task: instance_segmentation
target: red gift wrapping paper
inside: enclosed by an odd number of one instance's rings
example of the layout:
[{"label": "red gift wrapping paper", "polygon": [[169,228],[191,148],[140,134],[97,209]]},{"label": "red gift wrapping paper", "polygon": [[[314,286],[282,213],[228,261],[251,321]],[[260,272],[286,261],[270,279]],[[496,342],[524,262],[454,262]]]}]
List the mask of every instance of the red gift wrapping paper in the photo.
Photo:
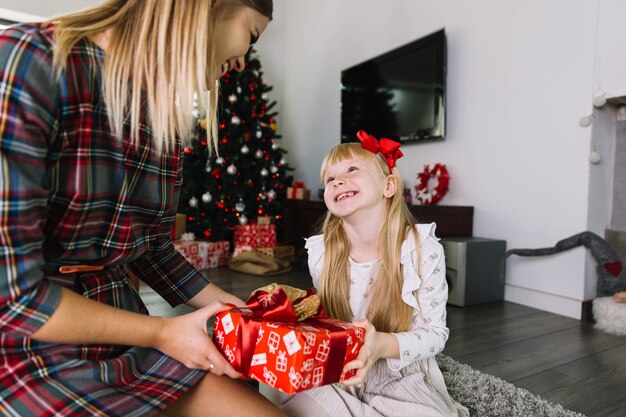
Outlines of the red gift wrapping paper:
[{"label": "red gift wrapping paper", "polygon": [[214,268],[228,264],[229,250],[230,245],[228,241],[209,242],[203,241],[173,241],[172,243],[177,251],[182,254],[185,259],[193,265],[198,270]]},{"label": "red gift wrapping paper", "polygon": [[216,344],[235,369],[247,376],[264,383],[287,394],[291,394],[342,380],[355,375],[355,370],[341,376],[344,365],[357,358],[366,331],[349,323],[324,316],[317,317],[294,323],[265,320],[254,320],[252,310],[245,308],[237,308],[219,313],[216,317],[213,337]]},{"label": "red gift wrapping paper", "polygon": [[234,227],[234,246],[248,246],[253,248],[264,247],[272,247],[277,246],[276,229],[276,225],[274,224],[265,225],[255,224],[250,224],[246,225],[239,225]]}]

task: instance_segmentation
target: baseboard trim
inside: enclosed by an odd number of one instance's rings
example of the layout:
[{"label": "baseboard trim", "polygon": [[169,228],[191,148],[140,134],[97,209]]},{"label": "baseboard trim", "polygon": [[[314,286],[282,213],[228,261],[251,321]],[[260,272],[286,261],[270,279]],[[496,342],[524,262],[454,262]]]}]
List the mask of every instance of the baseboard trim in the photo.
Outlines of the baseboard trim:
[{"label": "baseboard trim", "polygon": [[595,322],[593,315],[592,300],[587,300],[589,301],[583,301],[581,305],[581,320],[587,322]]}]

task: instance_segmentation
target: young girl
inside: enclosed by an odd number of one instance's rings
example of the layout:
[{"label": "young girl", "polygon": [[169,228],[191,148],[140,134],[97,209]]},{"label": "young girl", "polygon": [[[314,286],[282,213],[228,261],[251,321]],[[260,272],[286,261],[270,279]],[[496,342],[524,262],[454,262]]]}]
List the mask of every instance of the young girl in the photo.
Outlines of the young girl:
[{"label": "young girl", "polygon": [[308,261],[314,284],[318,290],[327,314],[366,328],[366,339],[358,358],[345,366],[344,371],[356,370],[356,375],[340,384],[329,385],[299,393],[285,401],[282,409],[291,416],[467,416],[469,411],[450,397],[434,356],[442,351],[449,334],[446,324],[447,289],[443,249],[435,235],[435,224],[416,224],[403,199],[403,182],[395,161],[402,156],[398,143],[384,138],[379,141],[361,130],[357,135],[362,143],[342,144],[332,149],[322,164],[321,178],[325,186],[324,200],[328,209],[322,234],[307,239]]}]

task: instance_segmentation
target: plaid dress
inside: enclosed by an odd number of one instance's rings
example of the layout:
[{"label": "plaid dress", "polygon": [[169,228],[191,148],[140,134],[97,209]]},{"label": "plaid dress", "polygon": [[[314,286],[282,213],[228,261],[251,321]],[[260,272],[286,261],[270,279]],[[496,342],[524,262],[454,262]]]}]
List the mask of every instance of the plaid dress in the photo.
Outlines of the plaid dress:
[{"label": "plaid dress", "polygon": [[[0,416],[149,416],[179,397],[203,376],[204,372],[185,368],[182,364],[154,349],[109,345],[67,345],[38,342],[28,337],[46,323],[59,304],[61,285],[88,298],[126,310],[148,314],[128,274],[131,270],[174,306],[188,301],[209,282],[175,251],[168,237],[174,222],[182,174],[181,144],[177,143],[169,153],[159,151],[153,144],[150,128],[142,122],[138,147],[112,136],[101,92],[101,68],[105,58],[103,51],[89,41],[80,41],[69,54],[66,70],[58,80],[52,69],[52,26],[21,25],[0,32]],[[103,265],[103,271],[64,275],[58,272],[59,265]]]}]

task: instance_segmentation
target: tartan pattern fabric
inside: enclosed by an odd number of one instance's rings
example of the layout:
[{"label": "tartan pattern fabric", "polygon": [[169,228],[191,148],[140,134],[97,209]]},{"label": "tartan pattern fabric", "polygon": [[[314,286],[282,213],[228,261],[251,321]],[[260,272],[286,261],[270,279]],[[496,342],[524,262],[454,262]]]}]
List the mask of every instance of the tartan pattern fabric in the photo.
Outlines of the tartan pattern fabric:
[{"label": "tartan pattern fabric", "polygon": [[[21,25],[0,32],[0,359],[0,415],[19,416],[150,415],[177,398],[202,376],[202,372],[186,369],[183,365],[155,350],[108,345],[58,345],[34,341],[28,337],[45,324],[59,303],[61,285],[70,288],[86,297],[120,308],[148,314],[126,272],[130,269],[174,306],[187,301],[206,285],[207,281],[174,248],[170,241],[182,178],[181,146],[179,142],[167,152],[153,145],[150,128],[142,120],[138,147],[116,138],[111,132],[101,93],[101,67],[105,59],[104,52],[88,40],[79,42],[70,53],[65,70],[57,80],[52,67],[52,39],[54,28],[49,26]],[[104,271],[65,275],[57,274],[58,266],[73,264],[105,265]],[[124,128],[126,138],[130,128],[128,123]]]}]

